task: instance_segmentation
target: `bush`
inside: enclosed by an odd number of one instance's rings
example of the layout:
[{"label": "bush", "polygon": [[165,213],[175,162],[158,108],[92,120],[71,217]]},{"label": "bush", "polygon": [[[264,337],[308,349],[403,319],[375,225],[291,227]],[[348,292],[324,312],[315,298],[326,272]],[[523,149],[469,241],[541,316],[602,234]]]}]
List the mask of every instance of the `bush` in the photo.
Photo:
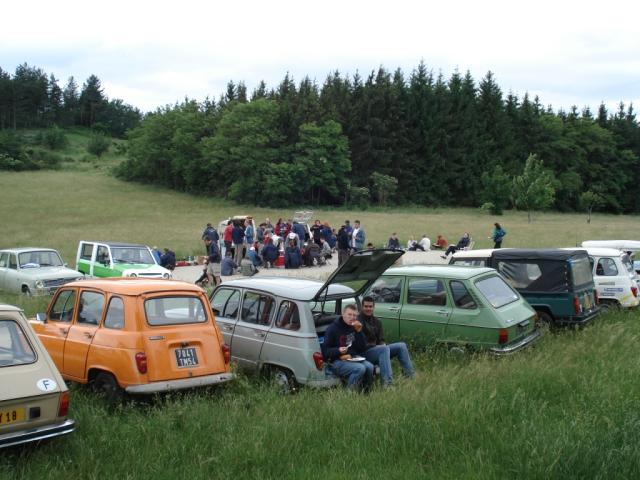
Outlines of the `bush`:
[{"label": "bush", "polygon": [[64,148],[68,144],[68,140],[64,131],[60,127],[54,126],[47,130],[42,139],[41,144],[49,147],[50,149],[55,150]]},{"label": "bush", "polygon": [[100,157],[109,149],[111,142],[105,135],[96,133],[91,136],[88,143],[87,147],[87,151],[95,156]]}]

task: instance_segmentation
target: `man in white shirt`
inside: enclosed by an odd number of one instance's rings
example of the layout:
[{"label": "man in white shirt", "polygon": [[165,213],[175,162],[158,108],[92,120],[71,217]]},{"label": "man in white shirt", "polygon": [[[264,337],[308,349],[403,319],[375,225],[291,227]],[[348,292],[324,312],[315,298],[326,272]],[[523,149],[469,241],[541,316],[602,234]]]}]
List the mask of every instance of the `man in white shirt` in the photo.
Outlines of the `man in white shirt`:
[{"label": "man in white shirt", "polygon": [[428,251],[430,250],[431,242],[429,238],[428,238],[425,233],[419,243],[419,245],[421,245],[423,247],[424,251]]}]

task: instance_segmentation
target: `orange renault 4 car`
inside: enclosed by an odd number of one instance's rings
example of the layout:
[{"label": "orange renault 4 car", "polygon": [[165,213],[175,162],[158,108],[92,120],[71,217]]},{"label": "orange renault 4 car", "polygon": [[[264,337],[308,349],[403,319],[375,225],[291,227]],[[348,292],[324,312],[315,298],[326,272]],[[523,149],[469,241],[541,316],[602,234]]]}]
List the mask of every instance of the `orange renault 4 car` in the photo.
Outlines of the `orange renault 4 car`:
[{"label": "orange renault 4 car", "polygon": [[199,288],[184,282],[146,279],[115,278],[77,281],[62,286],[51,300],[46,313],[39,314],[31,324],[65,379],[81,383],[89,383],[112,399],[118,396],[124,391],[131,394],[146,394],[222,383],[231,380],[229,351],[216,325],[212,311],[204,292]]}]

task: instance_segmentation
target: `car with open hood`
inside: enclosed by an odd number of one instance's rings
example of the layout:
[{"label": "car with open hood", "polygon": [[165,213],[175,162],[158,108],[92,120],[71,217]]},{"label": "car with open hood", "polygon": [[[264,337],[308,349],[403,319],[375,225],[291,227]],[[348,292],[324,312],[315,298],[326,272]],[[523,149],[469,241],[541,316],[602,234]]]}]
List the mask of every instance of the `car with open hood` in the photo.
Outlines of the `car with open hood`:
[{"label": "car with open hood", "polygon": [[284,277],[257,277],[228,281],[218,286],[210,295],[210,302],[225,341],[230,347],[232,361],[248,370],[272,375],[286,389],[292,389],[299,385],[314,387],[326,387],[338,384],[339,380],[324,363],[321,346],[326,329],[341,313],[344,302],[354,303],[386,269],[390,267],[405,252],[392,250],[365,250],[354,254],[330,276],[326,282]]},{"label": "car with open hood", "polygon": [[17,248],[0,250],[0,290],[13,293],[23,293],[28,295],[47,294],[53,293],[60,286],[72,281],[84,278],[78,271],[68,268],[57,251],[49,248],[30,248]]},{"label": "car with open hood", "polygon": [[582,249],[565,250],[561,249],[533,249],[506,248],[502,249],[486,249],[470,251],[455,252],[450,260],[450,265],[483,266],[494,268],[506,279],[509,284],[523,296],[536,311],[540,322],[553,326],[586,324],[596,318],[600,312],[588,253]]},{"label": "car with open hood", "polygon": [[57,437],[71,433],[75,427],[75,422],[67,417],[70,398],[68,389],[54,363],[30,326],[23,313],[19,308],[7,305],[0,305],[0,448]]},{"label": "car with open hood", "polygon": [[171,271],[157,264],[151,249],[146,245],[130,243],[87,241],[83,240],[79,242],[76,260],[76,267],[78,271],[92,277],[131,277],[171,279],[172,275]]},{"label": "car with open hood", "polygon": [[494,269],[443,265],[408,265],[388,269],[366,292],[376,303],[375,314],[383,324],[386,339],[391,342],[401,340],[414,344],[425,346],[440,344],[456,350],[485,350],[498,355],[514,353],[533,344],[541,334],[536,327],[536,313],[522,297]]},{"label": "car with open hood", "polygon": [[38,314],[30,323],[65,379],[84,384],[90,384],[114,401],[125,392],[132,394],[146,394],[219,384],[230,381],[234,376],[230,371],[228,351],[224,343],[205,294],[199,287],[184,282],[134,278],[112,278],[73,282],[60,288],[51,301],[46,312]]}]

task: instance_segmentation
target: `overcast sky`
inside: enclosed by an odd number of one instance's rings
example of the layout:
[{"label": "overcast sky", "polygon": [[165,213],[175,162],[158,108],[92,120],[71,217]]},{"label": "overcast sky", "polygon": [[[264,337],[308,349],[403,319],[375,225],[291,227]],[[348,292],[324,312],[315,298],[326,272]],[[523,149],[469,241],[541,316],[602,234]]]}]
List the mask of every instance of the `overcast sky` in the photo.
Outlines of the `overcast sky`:
[{"label": "overcast sky", "polygon": [[58,77],[61,88],[72,74],[80,85],[92,74],[99,76],[106,94],[147,111],[190,97],[200,101],[209,96],[217,99],[229,80],[244,81],[250,93],[261,79],[274,88],[288,71],[298,83],[306,74],[320,85],[333,69],[352,76],[357,70],[364,77],[381,65],[391,71],[401,67],[407,77],[422,59],[435,74],[442,72],[447,79],[456,68],[463,73],[469,70],[477,82],[491,69],[504,93],[538,95],[544,105],[552,104],[554,108],[589,105],[595,112],[602,101],[615,110],[620,101],[638,106],[640,98],[640,1],[590,1],[537,0],[532,2],[479,0],[404,1],[295,0],[231,1],[107,1],[70,0],[50,1],[23,0],[3,2],[0,32],[0,67],[13,74],[17,65],[26,62]]}]

